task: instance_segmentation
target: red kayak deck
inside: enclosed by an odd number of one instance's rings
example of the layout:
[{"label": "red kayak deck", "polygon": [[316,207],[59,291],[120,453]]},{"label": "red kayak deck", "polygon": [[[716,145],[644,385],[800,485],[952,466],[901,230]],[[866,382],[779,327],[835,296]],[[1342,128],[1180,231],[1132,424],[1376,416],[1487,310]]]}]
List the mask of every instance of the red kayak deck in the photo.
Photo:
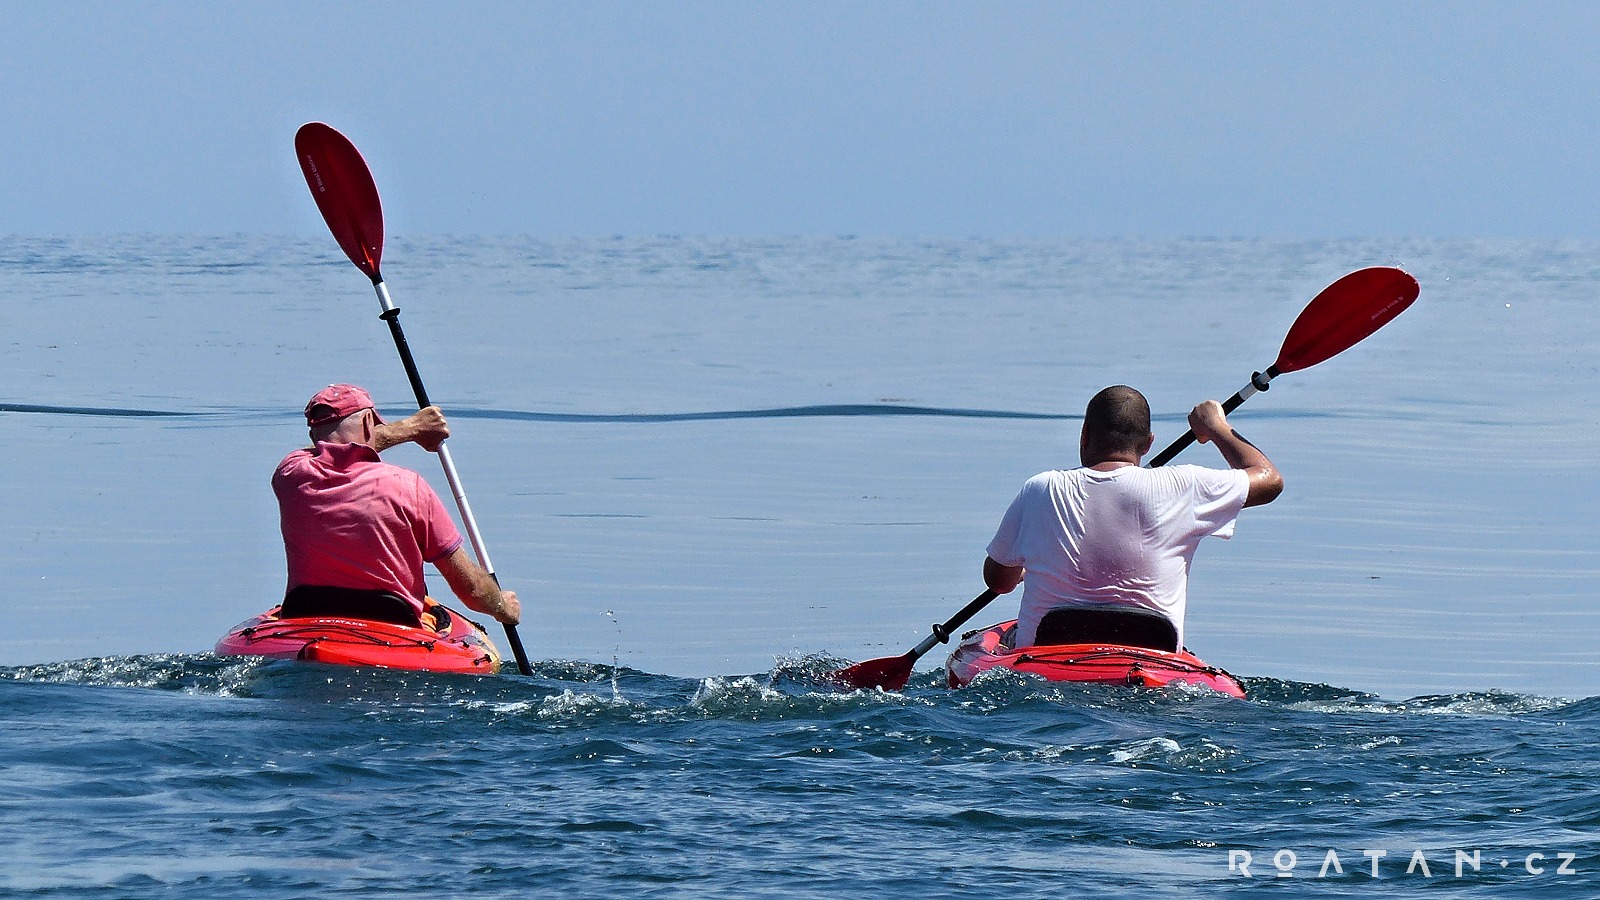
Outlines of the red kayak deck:
[{"label": "red kayak deck", "polygon": [[225,656],[261,656],[344,665],[455,673],[493,674],[499,671],[502,659],[482,627],[452,610],[444,631],[345,617],[277,618],[277,606],[234,627],[216,644],[215,653]]},{"label": "red kayak deck", "polygon": [[1247,696],[1242,685],[1232,674],[1207,664],[1187,651],[1172,652],[1105,643],[1037,646],[1014,649],[1004,644],[1005,633],[1016,624],[1013,620],[967,635],[951,654],[946,665],[950,687],[963,687],[984,671],[1000,667],[1036,675],[1049,680],[1158,688],[1173,683],[1193,684],[1240,698]]}]

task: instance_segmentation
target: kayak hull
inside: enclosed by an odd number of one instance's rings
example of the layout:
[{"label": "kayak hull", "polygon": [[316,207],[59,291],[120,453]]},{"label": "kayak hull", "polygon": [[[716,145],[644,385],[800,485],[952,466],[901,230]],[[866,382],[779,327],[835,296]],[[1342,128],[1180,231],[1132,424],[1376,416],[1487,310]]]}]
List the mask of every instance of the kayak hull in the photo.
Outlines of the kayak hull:
[{"label": "kayak hull", "polygon": [[1234,676],[1199,659],[1187,651],[1172,652],[1105,643],[1034,646],[1014,649],[1005,644],[1007,633],[1016,623],[1010,620],[966,635],[946,660],[949,686],[963,687],[984,671],[1000,668],[1036,675],[1052,681],[1074,682],[1143,687],[1160,687],[1175,683],[1191,684],[1239,698],[1247,696],[1242,685]]},{"label": "kayak hull", "polygon": [[460,614],[451,612],[445,631],[338,616],[280,619],[278,606],[235,626],[217,644],[214,651],[221,656],[259,656],[334,664],[449,673],[496,674],[501,667],[500,655],[482,627]]}]

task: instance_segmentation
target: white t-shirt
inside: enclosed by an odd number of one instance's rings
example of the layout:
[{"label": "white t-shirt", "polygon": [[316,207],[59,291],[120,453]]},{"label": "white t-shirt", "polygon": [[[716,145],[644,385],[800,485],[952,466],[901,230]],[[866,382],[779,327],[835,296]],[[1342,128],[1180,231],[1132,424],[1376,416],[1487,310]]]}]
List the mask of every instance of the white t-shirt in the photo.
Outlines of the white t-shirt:
[{"label": "white t-shirt", "polygon": [[1131,465],[1104,472],[1086,468],[1044,472],[1028,480],[1007,510],[986,553],[999,564],[1027,568],[1014,646],[1031,646],[1041,617],[1054,608],[1112,605],[1139,607],[1159,612],[1174,624],[1182,647],[1188,570],[1199,541],[1208,535],[1231,539],[1237,515],[1248,497],[1249,479],[1247,472],[1182,465],[1150,469]]}]

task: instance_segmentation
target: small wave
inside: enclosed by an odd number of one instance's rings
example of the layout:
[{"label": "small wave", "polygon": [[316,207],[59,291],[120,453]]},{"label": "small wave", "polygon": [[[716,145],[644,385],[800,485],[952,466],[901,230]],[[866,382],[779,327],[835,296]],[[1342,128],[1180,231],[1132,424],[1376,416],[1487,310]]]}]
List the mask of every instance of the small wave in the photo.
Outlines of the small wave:
[{"label": "small wave", "polygon": [[1398,713],[1430,715],[1495,716],[1513,716],[1543,712],[1570,706],[1571,700],[1497,691],[1444,695],[1428,695],[1388,704],[1389,710]]},{"label": "small wave", "polygon": [[0,679],[89,686],[142,688],[221,696],[246,696],[257,672],[268,661],[254,657],[223,658],[206,655],[172,654],[154,654],[123,657],[100,657],[0,669]]},{"label": "small wave", "polygon": [[[1153,689],[1054,682],[1000,668],[984,673],[965,689],[947,690],[942,671],[917,672],[903,691],[843,690],[829,676],[848,662],[823,653],[780,658],[768,673],[683,679],[607,664],[568,660],[536,661],[532,679],[516,676],[471,678],[433,673],[337,667],[252,657],[219,657],[209,654],[162,654],[89,658],[0,669],[0,680],[159,690],[209,696],[272,699],[316,697],[327,702],[358,701],[384,707],[410,704],[486,712],[493,716],[564,722],[679,715],[764,719],[773,716],[830,716],[886,707],[923,707],[975,715],[1070,709],[1090,716],[1163,715],[1185,710],[1212,720],[1238,702],[1204,688],[1182,685]],[[1554,714],[1573,721],[1600,718],[1600,698],[1577,700],[1495,691],[1423,696],[1397,701],[1329,685],[1249,678],[1250,705],[1322,715],[1434,716],[1472,718],[1510,718]]]},{"label": "small wave", "polygon": [[550,763],[591,762],[615,762],[643,755],[641,750],[620,741],[602,738],[592,738],[572,744],[548,748],[540,754],[544,762]]},{"label": "small wave", "polygon": [[871,404],[830,404],[743,410],[724,410],[677,413],[603,414],[558,413],[468,408],[451,408],[448,415],[455,418],[477,418],[498,420],[604,424],[609,423],[644,424],[701,421],[826,417],[885,417],[900,416],[1046,420],[1081,420],[1081,415],[923,406],[891,403]]},{"label": "small wave", "polygon": [[567,823],[556,827],[561,831],[572,832],[633,833],[654,830],[656,826],[624,820],[593,820],[589,821]]},{"label": "small wave", "polygon": [[[1082,414],[932,406],[886,403],[825,404],[749,409],[700,411],[671,413],[568,413],[447,406],[447,416],[456,419],[583,424],[660,424],[736,420],[762,420],[796,418],[915,417],[958,418],[1001,420],[1080,421]],[[0,412],[123,418],[180,418],[224,421],[297,420],[298,412],[284,408],[236,407],[203,411],[7,403],[0,403]],[[1358,414],[1327,410],[1268,410],[1253,414],[1260,419],[1330,419],[1357,418]],[[1188,413],[1153,415],[1154,422],[1184,422]],[[409,403],[380,403],[386,409],[405,409]]]},{"label": "small wave", "polygon": [[1113,762],[1122,763],[1136,762],[1156,756],[1164,757],[1181,752],[1182,748],[1177,741],[1164,737],[1155,737],[1136,742],[1128,747],[1111,751],[1110,758]]},{"label": "small wave", "polygon": [[[534,662],[530,666],[534,676],[558,681],[592,683],[612,681],[624,676],[645,676],[649,674],[639,670],[609,664],[575,660],[546,660]],[[507,669],[508,674],[515,670]]]},{"label": "small wave", "polygon": [[0,413],[6,412],[100,417],[139,418],[181,417],[189,418],[209,415],[205,413],[187,411],[97,407],[0,403]]},{"label": "small wave", "polygon": [[787,701],[789,696],[749,676],[738,677],[712,676],[701,680],[695,695],[690,701],[690,707],[706,710],[721,710],[757,707],[770,703]]},{"label": "small wave", "polygon": [[1029,762],[1106,764],[1130,768],[1158,768],[1196,772],[1223,773],[1230,770],[1229,762],[1238,756],[1238,751],[1229,749],[1202,735],[1184,735],[1184,741],[1165,735],[1148,736],[1117,743],[1094,742],[1059,744],[1014,748],[1001,752],[1001,758],[1011,762]]},{"label": "small wave", "polygon": [[1249,699],[1260,702],[1288,705],[1349,702],[1355,703],[1374,702],[1380,700],[1377,695],[1322,683],[1307,683],[1260,677],[1240,677]]},{"label": "small wave", "polygon": [[761,719],[799,715],[834,715],[856,709],[910,705],[918,703],[904,694],[874,689],[843,691],[831,683],[807,688],[785,689],[775,686],[770,678],[764,679],[759,676],[711,676],[701,680],[688,705],[690,709],[712,717]]},{"label": "small wave", "polygon": [[[1024,420],[1080,420],[1082,415],[910,405],[894,403],[829,404],[737,410],[718,410],[672,413],[593,414],[490,409],[470,407],[448,407],[450,418],[509,421],[597,424],[649,424],[750,419],[858,417],[939,417]],[[192,418],[299,419],[296,411],[284,409],[238,408],[203,411],[6,403],[0,403],[0,412],[128,418],[177,417]],[[400,409],[408,404],[394,402],[386,406]]]},{"label": "small wave", "polygon": [[[567,689],[556,695],[546,697],[538,703],[535,713],[541,719],[569,720],[591,718],[620,710],[631,710],[634,705],[618,696],[606,697],[592,693],[580,693]],[[533,708],[532,704],[523,702],[511,706],[520,706],[524,709]]]},{"label": "small wave", "polygon": [[991,834],[1018,834],[1035,835],[1064,827],[1081,826],[1080,822],[1070,821],[1065,817],[1026,813],[1011,811],[1002,812],[989,809],[965,809],[952,813],[944,814],[931,818],[927,823],[939,827],[952,827]]},{"label": "small wave", "polygon": [[1278,699],[1274,701],[1292,709],[1322,713],[1353,713],[1407,716],[1515,717],[1554,711],[1583,710],[1586,701],[1495,691],[1440,695],[1426,695],[1399,701],[1385,700],[1375,695],[1355,691],[1339,693],[1335,691],[1326,696],[1319,696],[1308,699]]},{"label": "small wave", "polygon": [[853,690],[838,681],[835,676],[841,670],[851,666],[852,662],[824,652],[795,656],[778,657],[774,667],[768,674],[768,687],[786,694],[828,691],[847,693]]}]

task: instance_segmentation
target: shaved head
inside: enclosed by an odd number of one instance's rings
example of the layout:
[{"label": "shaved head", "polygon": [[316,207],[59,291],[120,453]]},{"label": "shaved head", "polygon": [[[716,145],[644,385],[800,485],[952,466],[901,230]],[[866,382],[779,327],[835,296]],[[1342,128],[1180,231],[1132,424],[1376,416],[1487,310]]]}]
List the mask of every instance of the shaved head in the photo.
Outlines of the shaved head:
[{"label": "shaved head", "polygon": [[1124,458],[1130,454],[1136,459],[1148,451],[1153,439],[1150,409],[1146,398],[1138,391],[1124,384],[1104,388],[1090,400],[1085,413],[1080,448],[1083,464],[1089,465],[1115,458]]}]

